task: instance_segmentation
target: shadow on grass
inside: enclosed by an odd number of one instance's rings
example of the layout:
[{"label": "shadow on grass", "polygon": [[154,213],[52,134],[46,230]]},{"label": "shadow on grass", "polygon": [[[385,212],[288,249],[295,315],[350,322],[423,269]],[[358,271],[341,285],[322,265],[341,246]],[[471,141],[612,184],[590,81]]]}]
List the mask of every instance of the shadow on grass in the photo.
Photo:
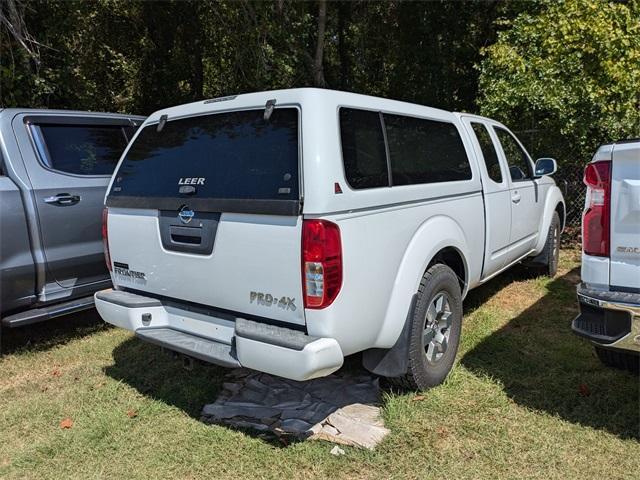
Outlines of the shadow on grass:
[{"label": "shadow on grass", "polygon": [[[598,361],[590,343],[571,334],[570,323],[578,312],[575,296],[575,285],[579,278],[578,268],[546,284],[546,294],[499,330],[491,334],[463,357],[460,364],[477,374],[484,375],[500,382],[508,396],[519,405],[555,416],[576,424],[601,429],[624,438],[640,438],[640,421],[638,413],[640,392],[638,378],[626,372],[605,367]],[[513,278],[514,273],[496,280],[494,285],[488,285],[470,293],[466,303],[467,308],[476,308]]]},{"label": "shadow on grass", "polygon": [[[194,362],[192,370],[185,370],[182,365],[182,357],[175,355],[156,346],[145,343],[135,338],[131,338],[116,347],[113,352],[114,364],[104,368],[105,374],[134,388],[147,397],[178,408],[194,419],[200,420],[203,406],[215,402],[222,389],[224,378],[231,370],[208,364]],[[238,427],[224,424],[224,428],[241,432],[253,438],[257,438],[274,447],[281,448],[303,441],[292,436],[277,436],[271,432]],[[344,369],[356,372],[362,369],[360,356],[346,359]]]},{"label": "shadow on grass", "polygon": [[131,386],[146,396],[181,409],[192,418],[199,419],[203,405],[214,401],[221,389],[224,375],[230,370],[223,368],[194,361],[191,370],[185,370],[181,358],[156,346],[149,344],[132,337],[116,347],[113,352],[114,364],[103,369],[105,373],[116,380],[121,381]]},{"label": "shadow on grass", "polygon": [[[125,383],[147,397],[179,409],[196,420],[200,420],[203,406],[215,402],[221,392],[225,378],[232,370],[194,361],[192,370],[185,370],[182,365],[182,357],[133,337],[116,346],[113,352],[114,364],[103,368],[105,374],[118,381]],[[282,448],[305,440],[288,435],[277,435],[268,431],[262,431],[225,424],[219,424],[227,429],[241,432],[253,438],[257,438],[274,447]],[[346,358],[342,371],[351,374],[366,373],[361,365],[361,355],[354,355]],[[225,381],[236,381],[234,378]]]},{"label": "shadow on grass", "polygon": [[76,339],[82,338],[109,327],[102,320],[95,309],[84,311],[55,318],[43,322],[16,328],[2,328],[1,337],[1,354],[10,354],[24,352],[35,352],[44,351],[67,343]]},{"label": "shadow on grass", "polygon": [[[193,418],[200,419],[203,406],[216,400],[221,390],[225,375],[232,370],[194,361],[192,370],[184,370],[181,357],[133,337],[115,347],[113,354],[114,364],[103,369],[105,373],[116,380],[124,382],[149,397],[179,408]],[[344,369],[352,373],[363,371],[359,354],[345,359]]]}]

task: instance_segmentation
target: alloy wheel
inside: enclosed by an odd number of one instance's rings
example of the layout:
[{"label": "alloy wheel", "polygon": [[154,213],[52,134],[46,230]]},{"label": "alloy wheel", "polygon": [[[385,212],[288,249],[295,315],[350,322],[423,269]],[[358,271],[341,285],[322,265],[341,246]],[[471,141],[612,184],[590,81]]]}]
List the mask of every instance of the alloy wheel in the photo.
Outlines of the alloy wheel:
[{"label": "alloy wheel", "polygon": [[452,320],[452,313],[449,295],[445,292],[440,292],[434,296],[430,303],[427,311],[423,333],[423,343],[427,360],[432,363],[438,362],[447,350]]}]

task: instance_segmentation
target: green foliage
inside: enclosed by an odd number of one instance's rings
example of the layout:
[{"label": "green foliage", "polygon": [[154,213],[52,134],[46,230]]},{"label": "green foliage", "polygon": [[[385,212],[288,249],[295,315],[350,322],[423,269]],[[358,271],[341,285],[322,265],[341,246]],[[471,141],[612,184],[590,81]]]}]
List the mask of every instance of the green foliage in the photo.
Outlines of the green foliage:
[{"label": "green foliage", "polygon": [[0,75],[0,106],[51,107],[96,110],[114,110],[118,111],[130,109],[133,86],[129,79],[134,66],[134,53],[137,49],[131,35],[135,28],[136,8],[129,2],[118,0],[110,0],[99,2],[80,2],[44,1],[29,3],[26,12],[26,23],[41,45],[39,63],[31,59],[3,33],[3,46],[0,58],[2,68]]},{"label": "green foliage", "polygon": [[[447,109],[474,111],[480,106],[484,114],[501,119],[517,131],[535,130],[533,135],[522,134],[534,153],[583,164],[599,143],[640,134],[640,0],[625,2],[578,0],[530,2],[485,1],[378,2],[358,1],[328,2],[323,66],[327,87],[420,103]],[[245,0],[212,2],[167,0],[31,1],[7,0],[24,4],[24,25],[41,45],[39,59],[34,59],[4,29],[0,29],[0,105],[118,111],[146,114],[163,107],[224,95],[263,90],[314,85],[314,57],[317,41],[318,3],[287,0],[268,2]]]},{"label": "green foliage", "polygon": [[[30,57],[4,28],[0,30],[0,106],[23,106],[118,111],[147,114],[159,108],[215,96],[262,90],[314,85],[314,56],[317,44],[318,2],[233,0],[216,2],[164,0],[160,1],[125,0],[73,1],[51,0],[4,0],[24,5],[24,24],[41,45],[39,62]],[[328,2],[323,64],[324,76],[328,87],[400,99],[451,109],[474,109],[479,72],[473,66],[480,61],[480,48],[496,39],[497,18],[511,18],[521,11],[535,11],[539,4],[506,2],[501,0],[449,2],[356,1]]]},{"label": "green foliage", "polygon": [[640,136],[640,3],[636,0],[624,3],[592,0],[567,0],[560,2],[549,2],[547,7],[536,14],[523,13],[510,24],[508,29],[499,34],[497,42],[485,49],[480,78],[480,103],[483,113],[501,120],[517,129],[537,129],[543,131],[535,136],[537,147],[552,155],[561,153],[569,157],[563,160],[583,165],[599,144],[625,138]]}]

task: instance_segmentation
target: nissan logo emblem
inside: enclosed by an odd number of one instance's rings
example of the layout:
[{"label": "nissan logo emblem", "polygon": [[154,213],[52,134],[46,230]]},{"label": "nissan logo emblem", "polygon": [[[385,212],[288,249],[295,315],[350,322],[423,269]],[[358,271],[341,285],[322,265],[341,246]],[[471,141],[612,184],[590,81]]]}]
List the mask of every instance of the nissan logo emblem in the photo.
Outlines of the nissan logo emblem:
[{"label": "nissan logo emblem", "polygon": [[183,206],[182,206],[178,213],[178,217],[179,217],[182,223],[187,224],[192,220],[196,213],[192,210],[186,205],[185,205]]}]

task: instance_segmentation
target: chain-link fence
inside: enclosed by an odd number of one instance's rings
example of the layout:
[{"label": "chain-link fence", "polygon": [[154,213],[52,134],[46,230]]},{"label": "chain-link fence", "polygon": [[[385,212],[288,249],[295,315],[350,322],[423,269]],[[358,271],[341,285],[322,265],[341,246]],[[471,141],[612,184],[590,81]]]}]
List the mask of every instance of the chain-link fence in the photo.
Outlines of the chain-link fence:
[{"label": "chain-link fence", "polygon": [[569,167],[564,167],[560,166],[558,171],[554,177],[557,184],[563,192],[566,208],[566,227],[563,237],[566,243],[574,244],[580,241],[581,229],[581,219],[584,206],[586,187],[583,182],[583,168]]}]

